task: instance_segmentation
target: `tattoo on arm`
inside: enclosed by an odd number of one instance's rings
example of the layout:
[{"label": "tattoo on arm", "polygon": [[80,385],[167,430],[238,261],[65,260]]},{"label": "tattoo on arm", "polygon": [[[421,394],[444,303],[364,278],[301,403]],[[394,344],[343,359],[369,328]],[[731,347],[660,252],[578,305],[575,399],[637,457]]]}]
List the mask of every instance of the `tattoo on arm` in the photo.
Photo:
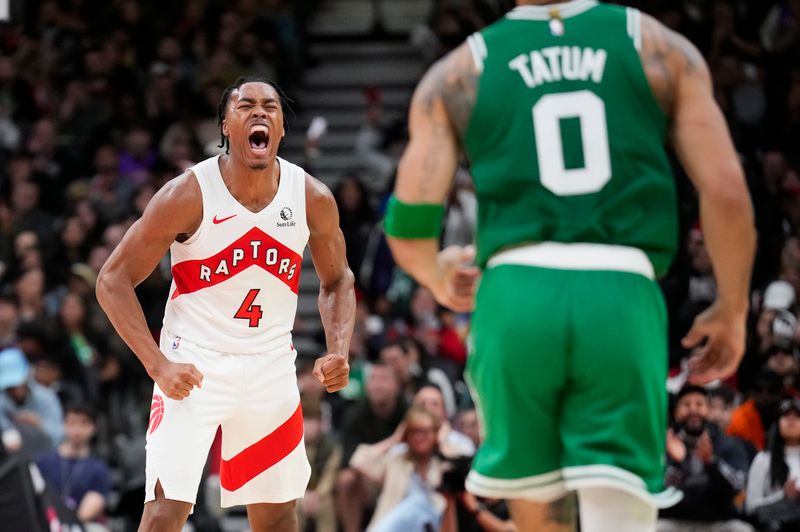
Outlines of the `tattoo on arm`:
[{"label": "tattoo on arm", "polygon": [[419,97],[428,112],[432,114],[436,100],[441,100],[447,115],[448,124],[442,124],[449,127],[462,139],[466,129],[476,100],[479,74],[476,70],[468,47],[463,44],[446,57],[435,64],[425,77],[419,87]]},{"label": "tattoo on arm", "polygon": [[675,100],[678,81],[679,77],[686,75],[693,75],[707,70],[703,57],[693,44],[683,36],[665,27],[654,19],[648,16],[642,16],[642,32],[644,37],[640,56],[645,73],[654,95],[660,106],[667,116],[671,116]]}]

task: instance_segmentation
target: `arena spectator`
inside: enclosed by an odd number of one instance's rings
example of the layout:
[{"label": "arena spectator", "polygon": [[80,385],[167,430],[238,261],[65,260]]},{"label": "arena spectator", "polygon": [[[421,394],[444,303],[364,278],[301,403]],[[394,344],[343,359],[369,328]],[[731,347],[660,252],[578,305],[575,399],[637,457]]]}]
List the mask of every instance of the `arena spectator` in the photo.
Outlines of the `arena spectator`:
[{"label": "arena spectator", "polygon": [[728,435],[738,437],[748,442],[759,451],[764,449],[766,441],[766,434],[776,419],[775,413],[778,404],[784,392],[783,381],[780,376],[768,369],[763,369],[755,378],[750,398],[736,408],[731,415],[731,420],[727,430]]},{"label": "arena spectator", "polygon": [[63,423],[64,440],[55,450],[37,456],[35,460],[48,486],[61,497],[65,505],[73,511],[89,532],[107,532],[105,513],[112,484],[112,480],[109,468],[103,461],[91,454],[91,441],[95,434],[96,423],[94,409],[87,404],[73,404],[65,408],[65,415]]},{"label": "arena spectator", "polygon": [[746,508],[748,513],[754,515],[759,525],[769,532],[788,532],[800,528],[800,399],[786,399],[780,404],[778,422],[771,432],[767,449],[758,454],[750,467],[747,485]]},{"label": "arena spectator", "polygon": [[312,473],[304,497],[298,505],[299,523],[298,530],[304,532],[308,531],[323,532],[337,532],[337,523],[333,492],[337,473],[341,464],[342,450],[331,434],[324,432],[320,406],[318,402],[307,402],[303,400],[304,438],[308,459],[311,465]]},{"label": "arena spectator", "polygon": [[406,409],[406,402],[401,396],[399,384],[396,374],[388,365],[374,364],[369,367],[365,386],[366,396],[347,411],[342,428],[342,443],[343,449],[342,464],[346,464],[338,473],[336,481],[336,501],[343,532],[361,532],[364,514],[375,501],[375,493],[369,487],[359,471],[349,466],[352,456],[360,444],[372,444],[382,440],[394,433],[402,420]]},{"label": "arena spectator", "polygon": [[706,389],[693,385],[685,385],[678,394],[674,411],[674,429],[669,430],[667,440],[667,461],[666,484],[681,490],[685,496],[677,505],[660,511],[657,531],[662,532],[752,532],[752,527],[739,519],[734,503],[735,497],[744,490],[749,459],[743,446],[737,441],[724,435],[717,426],[708,422],[708,403]]},{"label": "arena spectator", "polygon": [[477,413],[474,407],[459,411],[456,416],[454,422],[455,429],[469,437],[472,441],[476,448],[479,447],[481,439],[479,423]]},{"label": "arena spectator", "polygon": [[400,382],[403,394],[407,401],[411,402],[419,389],[427,383],[432,383],[439,387],[444,397],[446,410],[448,417],[455,414],[456,408],[456,398],[452,383],[447,374],[441,368],[433,366],[424,348],[417,342],[409,338],[402,338],[398,340],[386,343],[381,349],[379,355],[381,361],[393,369]]},{"label": "arena spectator", "polygon": [[[363,444],[358,447],[351,460],[351,466],[380,487],[380,493],[375,511],[367,530],[373,532],[399,532],[405,530],[416,530],[437,529],[446,504],[443,496],[435,491],[441,481],[445,463],[438,457],[437,434],[439,427],[436,416],[423,408],[414,406],[407,412],[403,422],[391,436],[375,444]],[[399,451],[398,443],[406,443],[405,450]]]},{"label": "arena spectator", "polygon": [[0,349],[10,346],[16,342],[16,331],[18,324],[18,307],[16,301],[8,295],[4,295],[0,294]]},{"label": "arena spectator", "polygon": [[23,448],[32,453],[50,448],[60,443],[63,437],[63,429],[62,408],[55,393],[30,379],[30,367],[22,351],[17,348],[11,347],[0,351],[0,425],[0,431],[4,432],[10,429],[15,429],[22,434]]},{"label": "arena spectator", "polygon": [[708,391],[707,395],[708,405],[708,421],[715,423],[720,430],[724,433],[728,428],[734,408],[737,404],[737,394],[736,390],[726,385],[722,385]]},{"label": "arena spectator", "polygon": [[355,174],[346,174],[339,182],[334,191],[334,195],[339,210],[340,224],[347,246],[347,257],[350,268],[355,272],[359,272],[365,255],[369,233],[376,221],[375,214],[369,203],[368,193],[361,179]]},{"label": "arena spectator", "polygon": [[453,427],[446,413],[442,391],[435,384],[426,384],[418,390],[412,402],[412,406],[425,409],[435,417],[438,426],[437,439],[439,452],[446,458],[471,457],[475,454],[476,447],[470,438]]}]

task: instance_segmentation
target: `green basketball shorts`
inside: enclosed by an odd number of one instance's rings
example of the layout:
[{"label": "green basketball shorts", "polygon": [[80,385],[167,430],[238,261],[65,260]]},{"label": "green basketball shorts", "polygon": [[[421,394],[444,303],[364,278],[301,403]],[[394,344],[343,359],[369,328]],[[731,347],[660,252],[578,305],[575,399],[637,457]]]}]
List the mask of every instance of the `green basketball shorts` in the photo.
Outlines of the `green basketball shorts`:
[{"label": "green basketball shorts", "polygon": [[572,270],[503,263],[485,271],[480,284],[472,324],[467,376],[485,438],[476,456],[466,485],[470,491],[481,496],[549,501],[581,487],[608,487],[627,491],[660,508],[676,503],[681,495],[663,488],[667,415],[667,314],[657,282],[643,275],[626,271]]}]

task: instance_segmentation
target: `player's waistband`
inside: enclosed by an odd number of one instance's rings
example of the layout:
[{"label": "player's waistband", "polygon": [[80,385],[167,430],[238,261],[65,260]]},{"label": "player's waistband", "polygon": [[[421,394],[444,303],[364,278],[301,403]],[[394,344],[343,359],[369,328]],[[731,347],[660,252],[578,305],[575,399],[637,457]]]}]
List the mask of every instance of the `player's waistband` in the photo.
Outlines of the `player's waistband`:
[{"label": "player's waistband", "polygon": [[173,332],[165,327],[162,327],[159,345],[162,350],[166,352],[188,347],[190,350],[211,355],[219,355],[223,354],[230,355],[263,356],[279,356],[294,351],[294,347],[291,336],[278,338],[266,345],[262,346],[257,350],[239,349],[214,345],[206,344]]},{"label": "player's waistband", "polygon": [[629,272],[642,275],[650,279],[655,279],[654,268],[644,251],[634,247],[591,243],[574,243],[542,242],[504,250],[494,255],[488,260],[487,269],[504,264],[512,264],[557,269],[580,270],[605,270]]}]

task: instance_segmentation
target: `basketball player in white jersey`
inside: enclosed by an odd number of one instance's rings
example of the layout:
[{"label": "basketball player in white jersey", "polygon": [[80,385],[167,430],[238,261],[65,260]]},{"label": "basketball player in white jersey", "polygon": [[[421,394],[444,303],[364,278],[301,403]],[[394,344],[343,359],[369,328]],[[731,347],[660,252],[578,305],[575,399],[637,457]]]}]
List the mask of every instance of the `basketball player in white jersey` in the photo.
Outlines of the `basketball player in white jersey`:
[{"label": "basketball player in white jersey", "polygon": [[[152,199],[140,220],[132,226],[99,274],[96,296],[121,337],[127,342],[155,382],[147,439],[146,500],[140,531],[180,531],[193,506],[202,470],[218,426],[222,426],[222,462],[220,476],[223,506],[246,505],[252,531],[296,531],[295,500],[303,495],[311,472],[303,444],[303,425],[294,366],[295,354],[291,339],[303,250],[307,242],[321,283],[319,305],[329,353],[316,361],[314,373],[330,393],[342,389],[348,382],[349,368],[346,358],[354,322],[355,302],[352,272],[348,269],[335,201],[328,188],[296,166],[276,156],[285,129],[281,93],[272,83],[242,78],[224,92],[218,113],[226,154],[203,161],[165,185]],[[152,339],[133,289],[153,271],[168,249],[171,254],[173,278],[159,346]]]}]

